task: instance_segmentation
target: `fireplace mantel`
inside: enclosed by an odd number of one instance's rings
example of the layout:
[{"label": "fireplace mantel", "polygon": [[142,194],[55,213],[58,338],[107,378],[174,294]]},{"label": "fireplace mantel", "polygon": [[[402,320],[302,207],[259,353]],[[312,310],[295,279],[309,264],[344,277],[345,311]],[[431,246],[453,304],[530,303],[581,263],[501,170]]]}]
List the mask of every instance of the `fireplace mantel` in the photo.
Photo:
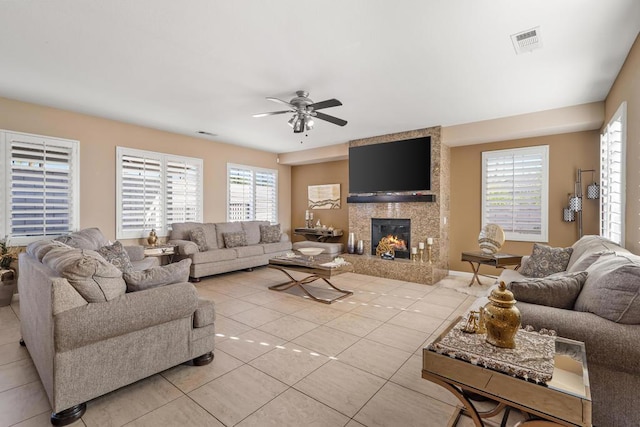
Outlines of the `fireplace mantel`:
[{"label": "fireplace mantel", "polygon": [[383,195],[376,195],[362,196],[356,195],[347,197],[347,203],[385,203],[408,202],[435,202],[437,197],[433,194],[407,194],[391,195],[385,194]]}]

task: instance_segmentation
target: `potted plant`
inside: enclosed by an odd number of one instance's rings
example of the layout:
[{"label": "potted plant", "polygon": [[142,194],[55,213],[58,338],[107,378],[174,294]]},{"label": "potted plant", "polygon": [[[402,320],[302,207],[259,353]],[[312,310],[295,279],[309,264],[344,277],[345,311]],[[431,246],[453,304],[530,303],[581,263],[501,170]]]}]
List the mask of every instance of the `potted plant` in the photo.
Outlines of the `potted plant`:
[{"label": "potted plant", "polygon": [[[5,306],[10,304],[15,288],[16,283],[15,276],[15,272],[8,272],[0,277],[0,306]],[[15,248],[7,247],[6,238],[0,240],[0,270],[5,270],[10,268],[12,262],[17,259],[17,254],[18,252]]]}]

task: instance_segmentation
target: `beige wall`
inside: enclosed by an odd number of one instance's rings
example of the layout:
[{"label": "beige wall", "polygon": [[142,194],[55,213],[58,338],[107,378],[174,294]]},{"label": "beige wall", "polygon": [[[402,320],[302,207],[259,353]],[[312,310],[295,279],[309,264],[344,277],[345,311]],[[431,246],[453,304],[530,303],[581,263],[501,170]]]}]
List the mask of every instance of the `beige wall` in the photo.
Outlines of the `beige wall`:
[{"label": "beige wall", "polygon": [[[562,221],[562,209],[567,205],[567,193],[572,192],[577,169],[599,169],[599,131],[580,132],[458,147],[451,147],[451,180],[450,269],[457,271],[471,271],[469,264],[460,260],[461,252],[479,250],[477,240],[481,225],[481,156],[484,151],[542,145],[549,145],[549,244],[553,246],[569,246],[578,239],[577,223],[567,223]],[[584,234],[598,234],[598,201],[584,199]],[[534,243],[506,241],[501,252],[519,254],[530,254]],[[483,267],[482,272],[489,274],[497,274],[488,267]],[[590,174],[583,174],[583,181],[591,180]]]},{"label": "beige wall", "polygon": [[626,169],[626,202],[625,225],[625,247],[635,253],[640,254],[640,36],[638,36],[612,88],[605,101],[605,124],[609,121],[623,101],[627,101],[627,122]]},{"label": "beige wall", "polygon": [[289,232],[291,224],[291,208],[290,199],[291,177],[290,166],[278,166],[276,154],[171,133],[38,105],[0,98],[0,129],[71,139],[80,141],[81,168],[80,203],[80,224],[82,228],[98,226],[109,239],[115,239],[116,191],[116,146],[120,146],[199,158],[204,160],[204,222],[226,221],[226,164],[229,162],[278,170],[279,184],[279,220],[284,231]]},{"label": "beige wall", "polygon": [[[342,229],[344,234],[340,240],[346,247],[348,232],[348,211],[346,200],[348,193],[348,160],[343,160],[316,164],[295,166],[291,167],[291,222],[292,228],[304,227],[305,212],[308,208],[307,200],[308,190],[308,185],[341,184],[341,209],[313,209],[314,223],[318,220],[324,225]],[[304,237],[294,235],[292,240],[297,241],[304,240]]]}]

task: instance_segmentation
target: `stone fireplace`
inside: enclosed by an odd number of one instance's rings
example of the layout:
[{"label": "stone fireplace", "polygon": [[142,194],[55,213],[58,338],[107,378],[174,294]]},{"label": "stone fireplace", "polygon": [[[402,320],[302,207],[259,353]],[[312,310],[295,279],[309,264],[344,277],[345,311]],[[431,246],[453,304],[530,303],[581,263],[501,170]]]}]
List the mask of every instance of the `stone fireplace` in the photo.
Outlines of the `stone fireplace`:
[{"label": "stone fireplace", "polygon": [[381,218],[371,218],[371,255],[375,256],[378,244],[382,238],[386,237],[392,241],[396,258],[410,259],[411,237],[411,219]]},{"label": "stone fireplace", "polygon": [[[448,257],[449,247],[449,164],[450,152],[449,147],[441,144],[439,127],[428,128],[352,141],[349,146],[355,146],[388,142],[426,136],[431,136],[431,190],[419,195],[411,193],[400,193],[386,194],[380,198],[380,202],[362,202],[357,198],[351,199],[357,201],[348,203],[349,215],[349,232],[353,232],[357,240],[364,240],[364,255],[344,255],[353,264],[355,272],[375,276],[427,284],[432,284],[447,276],[449,269]],[[375,255],[375,246],[378,242],[374,233],[372,219],[409,220],[410,230],[406,241],[409,257],[386,260]],[[432,263],[427,262],[426,255],[422,263],[410,260],[410,248],[419,246],[422,241],[426,246],[427,238],[433,238],[432,255]]]}]

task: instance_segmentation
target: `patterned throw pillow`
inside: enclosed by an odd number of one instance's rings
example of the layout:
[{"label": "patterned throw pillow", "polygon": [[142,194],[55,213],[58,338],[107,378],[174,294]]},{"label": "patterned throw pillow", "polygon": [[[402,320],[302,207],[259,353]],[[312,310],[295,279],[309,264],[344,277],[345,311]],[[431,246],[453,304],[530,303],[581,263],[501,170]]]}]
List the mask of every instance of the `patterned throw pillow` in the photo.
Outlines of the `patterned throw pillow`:
[{"label": "patterned throw pillow", "polygon": [[143,271],[132,271],[124,274],[123,277],[126,283],[127,288],[127,292],[134,292],[141,291],[157,287],[176,283],[187,282],[189,277],[190,268],[192,261],[188,258],[175,263],[161,266],[157,266]]},{"label": "patterned throw pillow", "polygon": [[245,246],[247,246],[246,232],[242,231],[237,232],[233,232],[223,233],[223,237],[225,245],[225,247],[230,248]]},{"label": "patterned throw pillow", "polygon": [[573,309],[576,300],[581,291],[588,274],[586,271],[574,273],[557,273],[544,278],[534,278],[518,281],[513,281],[506,287],[512,291],[516,300],[529,303],[564,309]]},{"label": "patterned throw pillow", "polygon": [[133,270],[133,266],[131,262],[128,254],[121,243],[122,242],[117,241],[110,245],[104,246],[100,248],[97,252],[106,260],[118,268],[121,272],[127,272]]},{"label": "patterned throw pillow", "polygon": [[203,227],[197,227],[190,230],[190,240],[198,246],[198,250],[201,252],[207,251],[209,248],[207,244],[206,237]]},{"label": "patterned throw pillow", "polygon": [[260,243],[276,243],[280,241],[281,235],[281,228],[279,223],[275,225],[260,225]]},{"label": "patterned throw pillow", "polygon": [[548,276],[552,274],[565,271],[569,262],[573,249],[571,248],[555,248],[548,246],[535,243],[533,249],[532,253],[527,262],[520,271],[521,274],[528,277],[540,278]]}]

